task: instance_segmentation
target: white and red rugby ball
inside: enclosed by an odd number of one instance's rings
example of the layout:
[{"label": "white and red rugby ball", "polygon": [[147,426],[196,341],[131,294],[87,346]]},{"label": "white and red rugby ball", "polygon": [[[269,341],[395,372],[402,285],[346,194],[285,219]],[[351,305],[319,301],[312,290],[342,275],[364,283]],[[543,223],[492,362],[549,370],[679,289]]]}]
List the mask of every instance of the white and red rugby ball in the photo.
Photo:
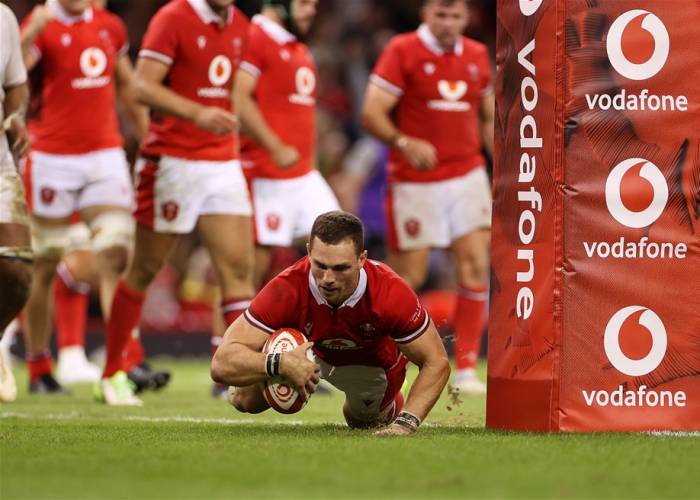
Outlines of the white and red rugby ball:
[{"label": "white and red rugby ball", "polygon": [[[275,377],[264,382],[263,393],[265,399],[272,408],[278,412],[285,414],[292,414],[301,410],[306,404],[310,396],[305,396],[299,393],[293,386],[289,384],[281,377]],[[307,341],[305,335],[299,331],[289,328],[284,328],[278,330],[272,334],[263,346],[263,353],[282,353],[291,351]],[[313,362],[313,356],[310,348],[307,352],[307,357]]]}]

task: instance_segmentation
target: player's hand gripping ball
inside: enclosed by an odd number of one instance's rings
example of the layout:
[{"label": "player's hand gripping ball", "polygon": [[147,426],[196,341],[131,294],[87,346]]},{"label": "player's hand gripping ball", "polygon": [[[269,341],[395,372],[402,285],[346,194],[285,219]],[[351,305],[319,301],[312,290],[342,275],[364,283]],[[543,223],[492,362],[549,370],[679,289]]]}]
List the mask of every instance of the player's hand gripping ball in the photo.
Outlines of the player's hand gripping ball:
[{"label": "player's hand gripping ball", "polygon": [[[269,379],[264,382],[263,393],[265,399],[271,407],[278,412],[286,414],[291,414],[296,413],[304,407],[310,398],[310,394],[299,392],[281,376]],[[271,335],[264,345],[262,352],[267,354],[272,353],[282,353],[289,352],[308,341],[304,334],[296,330],[288,328],[277,330],[277,331]],[[314,363],[313,355],[310,348],[306,352],[307,358]]]}]

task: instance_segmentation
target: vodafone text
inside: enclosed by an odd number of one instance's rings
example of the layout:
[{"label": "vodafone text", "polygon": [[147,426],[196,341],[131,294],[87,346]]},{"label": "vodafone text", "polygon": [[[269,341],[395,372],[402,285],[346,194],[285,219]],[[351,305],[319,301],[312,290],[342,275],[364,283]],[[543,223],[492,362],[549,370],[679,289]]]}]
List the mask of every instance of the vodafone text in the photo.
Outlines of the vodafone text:
[{"label": "vodafone text", "polygon": [[616,407],[686,407],[686,393],[683,391],[671,392],[673,391],[660,391],[648,390],[647,385],[642,385],[636,390],[627,389],[621,384],[617,389],[610,391],[601,390],[581,391],[587,406]]},{"label": "vodafone text", "polygon": [[[527,270],[516,272],[517,282],[523,284],[518,291],[516,302],[516,313],[518,318],[527,319],[531,316],[535,303],[534,293],[529,285],[533,280],[535,275],[534,252],[533,248],[527,248],[534,240],[536,228],[536,213],[542,212],[542,196],[533,185],[536,173],[536,158],[528,150],[543,149],[543,139],[538,137],[537,122],[532,114],[525,114],[520,123],[520,147],[523,151],[520,158],[518,182],[522,186],[517,195],[519,203],[525,204],[520,213],[518,228],[520,244],[525,247],[517,249],[517,259],[522,269],[522,262],[527,263]],[[538,105],[538,87],[535,79],[537,67],[532,63],[536,42],[533,38],[518,52],[518,63],[530,74],[521,80],[521,97],[522,105],[526,113],[532,113]],[[543,0],[519,0],[520,10],[523,15],[530,16],[537,12]]]},{"label": "vodafone text", "polygon": [[638,241],[627,241],[623,236],[619,240],[612,242],[601,241],[583,242],[585,253],[588,258],[598,257],[604,259],[610,258],[619,259],[640,259],[644,258],[655,259],[685,259],[687,255],[688,246],[684,243],[675,244],[670,242],[663,242],[661,243],[650,241],[648,237],[643,237]]}]

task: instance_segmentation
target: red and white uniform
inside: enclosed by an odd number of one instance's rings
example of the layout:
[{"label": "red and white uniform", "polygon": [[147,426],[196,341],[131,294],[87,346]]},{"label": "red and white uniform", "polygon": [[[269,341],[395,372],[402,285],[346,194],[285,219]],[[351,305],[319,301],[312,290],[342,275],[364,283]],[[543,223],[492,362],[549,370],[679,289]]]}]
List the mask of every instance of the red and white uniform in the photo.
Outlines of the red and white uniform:
[{"label": "red and white uniform", "polygon": [[339,308],[333,308],[323,298],[311,273],[309,258],[305,257],[270,281],[258,294],[244,314],[246,319],[254,326],[270,333],[284,327],[294,328],[305,333],[309,340],[314,342],[313,351],[322,368],[322,377],[346,393],[350,405],[356,415],[378,412],[393,401],[404,380],[406,359],[399,350],[397,344],[410,342],[418,338],[429,328],[430,318],[409,286],[386,265],[368,259],[360,272],[359,284],[353,294]]},{"label": "red and white uniform", "polygon": [[133,198],[129,170],[123,150],[115,104],[116,96],[114,77],[117,61],[128,51],[128,41],[125,27],[118,17],[102,9],[89,6],[81,16],[70,16],[56,0],[48,0],[47,5],[56,16],[36,39],[32,48],[40,66],[41,80],[37,89],[38,112],[30,120],[28,125],[32,146],[25,170],[25,181],[30,190],[30,208],[37,215],[49,217],[64,217],[84,207],[98,205],[131,206]]},{"label": "red and white uniform", "polygon": [[[140,223],[157,231],[184,233],[191,231],[200,215],[217,213],[222,214],[251,215],[251,208],[245,180],[240,170],[235,134],[216,135],[197,127],[193,122],[154,112],[152,116],[148,135],[141,148],[142,157],[137,166],[137,209],[135,215]],[[164,84],[175,93],[205,106],[213,106],[232,111],[231,90],[233,83],[233,75],[241,60],[249,24],[247,18],[233,6],[229,8],[225,25],[220,28],[218,17],[205,0],[173,0],[158,11],[151,21],[144,37],[139,57],[150,58],[170,66]]]},{"label": "red and white uniform", "polygon": [[300,154],[300,160],[289,169],[280,169],[274,162],[269,152],[245,135],[241,135],[241,157],[245,175],[250,185],[255,212],[257,242],[264,245],[290,246],[294,239],[308,234],[317,215],[338,209],[338,202],[322,176],[317,172],[313,163],[316,144],[316,98],[318,77],[315,63],[308,47],[280,25],[260,14],[253,18],[249,31],[248,45],[240,68],[257,79],[254,97],[265,121],[283,142],[296,148]]},{"label": "red and white uniform", "polygon": [[[392,187],[387,195],[391,247],[407,250],[430,246],[445,247],[462,235],[477,228],[490,226],[490,189],[484,169],[485,160],[481,153],[479,110],[482,97],[493,92],[487,47],[466,37],[460,37],[450,52],[443,51],[427,26],[423,24],[417,31],[395,36],[384,50],[373,71],[371,82],[400,98],[395,121],[401,133],[430,142],[437,149],[438,165],[432,170],[420,171],[412,167],[397,149],[392,150],[389,162],[389,180]],[[425,197],[435,202],[432,208],[427,207]]]}]

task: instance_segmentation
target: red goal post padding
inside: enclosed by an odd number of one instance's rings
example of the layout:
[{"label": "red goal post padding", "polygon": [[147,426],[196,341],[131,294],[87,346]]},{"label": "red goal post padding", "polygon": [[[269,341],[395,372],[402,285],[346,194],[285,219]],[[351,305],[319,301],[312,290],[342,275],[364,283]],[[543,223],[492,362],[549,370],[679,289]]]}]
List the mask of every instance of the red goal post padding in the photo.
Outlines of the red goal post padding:
[{"label": "red goal post padding", "polygon": [[502,0],[498,7],[496,154],[494,173],[494,203],[487,412],[487,427],[544,431],[700,430],[700,84],[700,4],[683,0]]}]

